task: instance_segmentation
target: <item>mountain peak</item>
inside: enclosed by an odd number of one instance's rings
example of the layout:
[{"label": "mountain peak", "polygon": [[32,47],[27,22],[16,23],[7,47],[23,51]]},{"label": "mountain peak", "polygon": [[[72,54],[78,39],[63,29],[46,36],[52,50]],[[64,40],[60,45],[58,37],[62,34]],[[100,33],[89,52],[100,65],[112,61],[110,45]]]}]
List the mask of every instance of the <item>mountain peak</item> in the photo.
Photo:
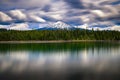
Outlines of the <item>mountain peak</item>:
[{"label": "mountain peak", "polygon": [[71,26],[61,21],[57,21],[57,22],[52,24],[51,26],[54,28],[63,29],[67,29],[71,28]]},{"label": "mountain peak", "polygon": [[56,24],[61,24],[65,22],[59,21],[57,21]]}]

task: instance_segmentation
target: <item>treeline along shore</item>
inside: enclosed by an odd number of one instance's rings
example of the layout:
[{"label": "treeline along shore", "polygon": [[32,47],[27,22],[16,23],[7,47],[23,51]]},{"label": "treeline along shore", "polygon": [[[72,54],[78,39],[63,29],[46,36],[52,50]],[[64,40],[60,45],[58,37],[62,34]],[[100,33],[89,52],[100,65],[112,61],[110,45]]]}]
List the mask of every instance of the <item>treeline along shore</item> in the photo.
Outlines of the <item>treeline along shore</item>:
[{"label": "treeline along shore", "polygon": [[0,41],[49,41],[56,40],[54,41],[61,40],[120,40],[120,32],[118,31],[102,31],[96,30],[98,31],[90,30],[81,30],[78,29],[74,30],[36,30],[24,31],[8,30],[0,30]]}]

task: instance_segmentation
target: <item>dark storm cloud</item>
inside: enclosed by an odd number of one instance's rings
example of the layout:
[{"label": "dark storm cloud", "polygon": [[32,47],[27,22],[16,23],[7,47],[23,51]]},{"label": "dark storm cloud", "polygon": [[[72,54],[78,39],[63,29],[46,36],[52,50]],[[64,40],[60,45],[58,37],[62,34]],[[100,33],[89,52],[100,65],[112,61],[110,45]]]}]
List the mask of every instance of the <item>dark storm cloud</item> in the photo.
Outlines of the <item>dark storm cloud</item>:
[{"label": "dark storm cloud", "polygon": [[85,8],[80,0],[64,0],[65,2],[73,8],[81,9]]},{"label": "dark storm cloud", "polygon": [[110,4],[108,5],[119,5],[120,4],[120,0],[117,0],[113,1],[115,0],[109,1],[108,0],[100,3],[102,5]]},{"label": "dark storm cloud", "polygon": [[54,22],[58,21],[48,16],[44,16],[46,15],[43,16],[41,17],[50,22]]},{"label": "dark storm cloud", "polygon": [[45,5],[42,9],[43,11],[48,12],[50,11],[51,6],[49,5]]}]

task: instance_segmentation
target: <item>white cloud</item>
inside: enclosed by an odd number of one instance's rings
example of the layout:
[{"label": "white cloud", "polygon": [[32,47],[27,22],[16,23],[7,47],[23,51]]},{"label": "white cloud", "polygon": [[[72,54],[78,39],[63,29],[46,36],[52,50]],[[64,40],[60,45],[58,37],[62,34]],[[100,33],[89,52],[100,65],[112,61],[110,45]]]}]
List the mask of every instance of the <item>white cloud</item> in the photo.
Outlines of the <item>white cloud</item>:
[{"label": "white cloud", "polygon": [[104,12],[101,10],[92,10],[91,12],[95,14],[100,17],[105,17],[106,16]]},{"label": "white cloud", "polygon": [[81,20],[85,23],[86,23],[90,22],[92,15],[81,15],[83,16],[79,16]]},{"label": "white cloud", "polygon": [[0,28],[5,28],[5,26],[1,25],[0,24]]},{"label": "white cloud", "polygon": [[[61,1],[52,2],[52,1],[49,3],[50,7],[49,11],[45,12],[47,11],[41,10],[41,8],[31,10],[27,12],[27,14],[32,15],[46,16],[52,18],[56,20],[61,20],[65,18],[65,14],[67,13],[68,9],[67,10],[68,6],[68,4],[67,6],[65,2],[61,0]],[[59,5],[58,6],[58,4],[59,4]],[[61,6],[62,6],[62,7],[61,8]]]},{"label": "white cloud", "polygon": [[92,10],[90,11],[91,13],[97,15],[94,17],[93,18],[99,17],[105,19],[103,18],[107,18],[116,17],[120,15],[118,10],[114,7],[110,6],[105,6],[104,5],[103,10]]},{"label": "white cloud", "polygon": [[43,19],[38,16],[34,15],[29,15],[29,19],[36,22],[45,22],[47,21]]},{"label": "white cloud", "polygon": [[[49,10],[54,11],[60,11],[64,10],[69,7],[64,1],[60,0],[57,1],[52,3],[51,5],[51,9]],[[61,8],[61,6],[62,6],[62,7]]]},{"label": "white cloud", "polygon": [[11,16],[11,18],[12,16],[15,21],[15,19],[18,20],[28,21],[39,22],[46,22],[46,21],[35,14],[31,13],[33,12],[28,12],[24,10],[24,14],[21,10],[15,9],[17,10],[13,10],[9,11],[9,13]]},{"label": "white cloud", "polygon": [[114,26],[112,26],[111,29],[112,30],[120,31],[120,26],[116,25]]},{"label": "white cloud", "polygon": [[77,28],[88,29],[89,28],[88,24],[84,24],[79,26],[74,26]]},{"label": "white cloud", "polygon": [[[96,15],[102,18],[107,18],[116,16],[120,15],[119,14],[120,9],[119,11],[120,6],[118,5],[112,5],[112,3],[117,1],[119,0],[81,0],[82,4],[87,8],[88,8],[88,9],[91,13]],[[91,6],[92,6],[92,7],[91,8]]]},{"label": "white cloud", "polygon": [[[108,17],[110,17],[114,16],[119,15],[119,9],[120,7],[116,6],[108,5],[106,5],[102,8],[106,10],[105,15]],[[108,13],[107,11],[108,9]]]},{"label": "white cloud", "polygon": [[103,7],[103,6],[111,3],[116,1],[118,0],[81,0],[81,2],[82,2],[84,6],[89,7],[91,5],[98,7]]},{"label": "white cloud", "polygon": [[51,15],[49,16],[57,20],[62,20],[64,18],[59,14],[55,14],[57,15]]},{"label": "white cloud", "polygon": [[5,28],[5,26],[1,25],[0,24],[0,28]]},{"label": "white cloud", "polygon": [[4,22],[11,21],[12,21],[12,18],[6,14],[0,11],[0,21]]},{"label": "white cloud", "polygon": [[21,9],[29,8],[38,7],[42,7],[48,4],[51,0],[2,0],[0,1],[1,3],[0,4],[5,4],[6,5],[5,8],[8,8],[11,7],[9,8],[13,7]]},{"label": "white cloud", "polygon": [[32,12],[30,13],[34,15],[36,14],[42,16],[47,16],[56,20],[61,20],[65,18],[66,10],[62,9],[64,10],[59,10],[46,12],[42,11]]},{"label": "white cloud", "polygon": [[9,27],[9,25],[0,25],[0,28],[8,29]]},{"label": "white cloud", "polygon": [[12,17],[17,19],[20,20],[26,20],[27,16],[26,18],[26,14],[25,14],[20,10],[13,10],[9,11],[9,13]]},{"label": "white cloud", "polygon": [[18,24],[11,24],[9,29],[12,30],[32,30],[28,27],[30,26],[26,23],[22,23]]}]

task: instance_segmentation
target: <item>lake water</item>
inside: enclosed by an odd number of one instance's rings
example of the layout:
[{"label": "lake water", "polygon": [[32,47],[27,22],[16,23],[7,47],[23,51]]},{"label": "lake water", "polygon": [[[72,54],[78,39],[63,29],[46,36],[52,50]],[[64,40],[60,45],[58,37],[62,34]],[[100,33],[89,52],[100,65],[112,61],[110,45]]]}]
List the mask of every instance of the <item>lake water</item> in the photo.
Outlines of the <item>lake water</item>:
[{"label": "lake water", "polygon": [[77,43],[71,42],[73,43],[0,43],[0,80],[120,80],[120,42],[75,42]]}]

